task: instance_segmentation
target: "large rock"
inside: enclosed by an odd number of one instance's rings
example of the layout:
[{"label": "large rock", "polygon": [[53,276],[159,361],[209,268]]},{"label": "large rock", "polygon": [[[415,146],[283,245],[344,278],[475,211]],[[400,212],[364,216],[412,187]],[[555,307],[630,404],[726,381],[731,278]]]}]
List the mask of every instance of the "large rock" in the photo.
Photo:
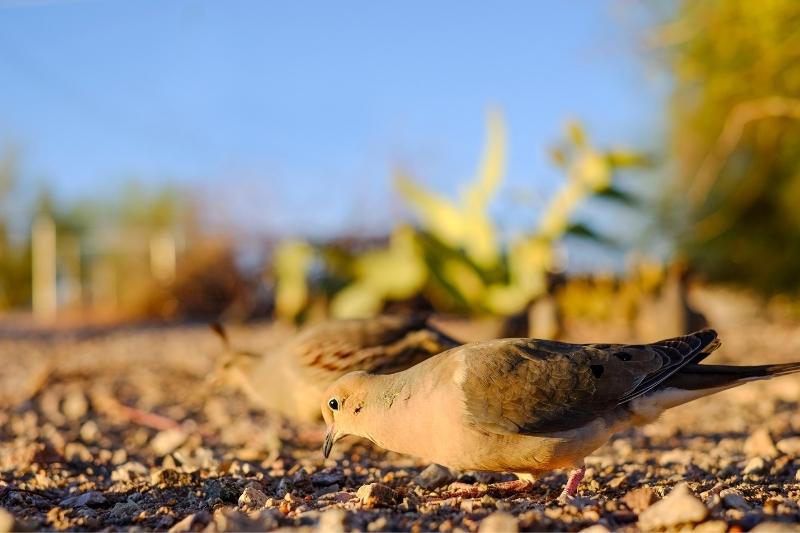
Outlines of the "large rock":
[{"label": "large rock", "polygon": [[648,531],[671,528],[683,525],[702,523],[707,517],[709,512],[703,502],[692,493],[687,484],[683,483],[678,485],[663,499],[643,511],[639,516],[638,528]]}]

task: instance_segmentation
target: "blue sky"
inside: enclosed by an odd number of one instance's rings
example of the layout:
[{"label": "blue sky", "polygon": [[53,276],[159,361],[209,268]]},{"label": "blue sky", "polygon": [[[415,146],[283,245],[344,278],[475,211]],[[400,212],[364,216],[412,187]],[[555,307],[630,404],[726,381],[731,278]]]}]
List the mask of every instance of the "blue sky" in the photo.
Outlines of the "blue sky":
[{"label": "blue sky", "polygon": [[[399,164],[411,169],[420,181],[445,194],[455,194],[460,184],[472,176],[480,155],[487,106],[502,108],[509,124],[510,164],[507,182],[495,206],[504,222],[524,225],[558,184],[558,177],[546,158],[546,147],[559,138],[566,118],[581,118],[597,143],[647,147],[658,143],[666,84],[644,64],[638,31],[643,27],[641,6],[631,1],[515,2],[335,2],[107,0],[0,0],[0,142],[21,148],[24,182],[32,187],[45,180],[63,200],[109,194],[133,178],[149,184],[181,183],[216,201],[209,211],[220,221],[234,222],[257,231],[326,235],[348,230],[380,231],[403,213],[392,193],[391,170]],[[518,200],[533,197],[533,206]]]}]

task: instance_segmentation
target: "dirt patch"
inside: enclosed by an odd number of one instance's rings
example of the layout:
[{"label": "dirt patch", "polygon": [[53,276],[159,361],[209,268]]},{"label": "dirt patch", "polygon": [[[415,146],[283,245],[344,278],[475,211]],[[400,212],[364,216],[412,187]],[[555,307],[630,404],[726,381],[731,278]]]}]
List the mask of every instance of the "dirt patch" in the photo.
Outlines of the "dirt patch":
[{"label": "dirt patch", "polygon": [[[86,338],[64,337],[1,340],[0,487],[0,527],[19,529],[267,530],[288,527],[326,530],[477,531],[485,519],[484,529],[557,530],[577,531],[598,523],[608,529],[637,530],[641,516],[663,528],[694,526],[710,531],[790,528],[800,520],[800,438],[800,378],[793,376],[766,383],[755,383],[670,411],[657,424],[619,436],[587,459],[587,473],[576,501],[565,506],[555,502],[567,476],[556,471],[531,484],[517,481],[512,474],[422,472],[428,466],[406,457],[381,451],[358,439],[342,441],[328,461],[321,457],[322,428],[298,428],[249,407],[241,395],[211,386],[207,380],[221,347],[207,328],[201,326],[126,330]],[[716,361],[783,362],[800,358],[800,330],[795,323],[728,320],[719,327],[724,346]],[[265,326],[236,331],[241,343],[264,350],[277,343],[285,332]],[[658,503],[683,481],[689,485],[676,492],[670,512],[684,504],[687,510],[685,524],[659,516]],[[708,511],[705,515],[691,498],[697,498]]]}]

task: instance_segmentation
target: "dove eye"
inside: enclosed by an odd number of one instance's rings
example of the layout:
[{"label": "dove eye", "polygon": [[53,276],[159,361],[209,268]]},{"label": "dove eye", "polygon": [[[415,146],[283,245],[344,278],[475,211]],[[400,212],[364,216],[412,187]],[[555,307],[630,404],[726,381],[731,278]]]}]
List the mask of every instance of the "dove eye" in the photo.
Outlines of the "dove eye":
[{"label": "dove eye", "polygon": [[339,408],[339,403],[337,399],[335,398],[331,398],[328,403],[329,408],[334,411],[338,410]]}]

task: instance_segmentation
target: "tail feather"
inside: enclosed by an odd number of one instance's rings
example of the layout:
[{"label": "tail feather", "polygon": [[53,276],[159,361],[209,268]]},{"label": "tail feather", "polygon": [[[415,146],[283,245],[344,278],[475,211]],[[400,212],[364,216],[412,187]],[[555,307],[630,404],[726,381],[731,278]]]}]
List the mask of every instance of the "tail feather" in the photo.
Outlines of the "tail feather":
[{"label": "tail feather", "polygon": [[632,405],[634,413],[639,417],[639,423],[651,422],[665,410],[751,381],[767,379],[800,371],[800,362],[793,363],[752,366],[708,365],[688,364],[660,384],[657,388],[638,400]]},{"label": "tail feather", "polygon": [[694,390],[727,388],[746,382],[765,379],[800,372],[800,362],[793,363],[749,366],[719,365],[708,365],[690,364],[685,366],[678,372],[662,383],[659,389],[672,388],[687,390]]}]

